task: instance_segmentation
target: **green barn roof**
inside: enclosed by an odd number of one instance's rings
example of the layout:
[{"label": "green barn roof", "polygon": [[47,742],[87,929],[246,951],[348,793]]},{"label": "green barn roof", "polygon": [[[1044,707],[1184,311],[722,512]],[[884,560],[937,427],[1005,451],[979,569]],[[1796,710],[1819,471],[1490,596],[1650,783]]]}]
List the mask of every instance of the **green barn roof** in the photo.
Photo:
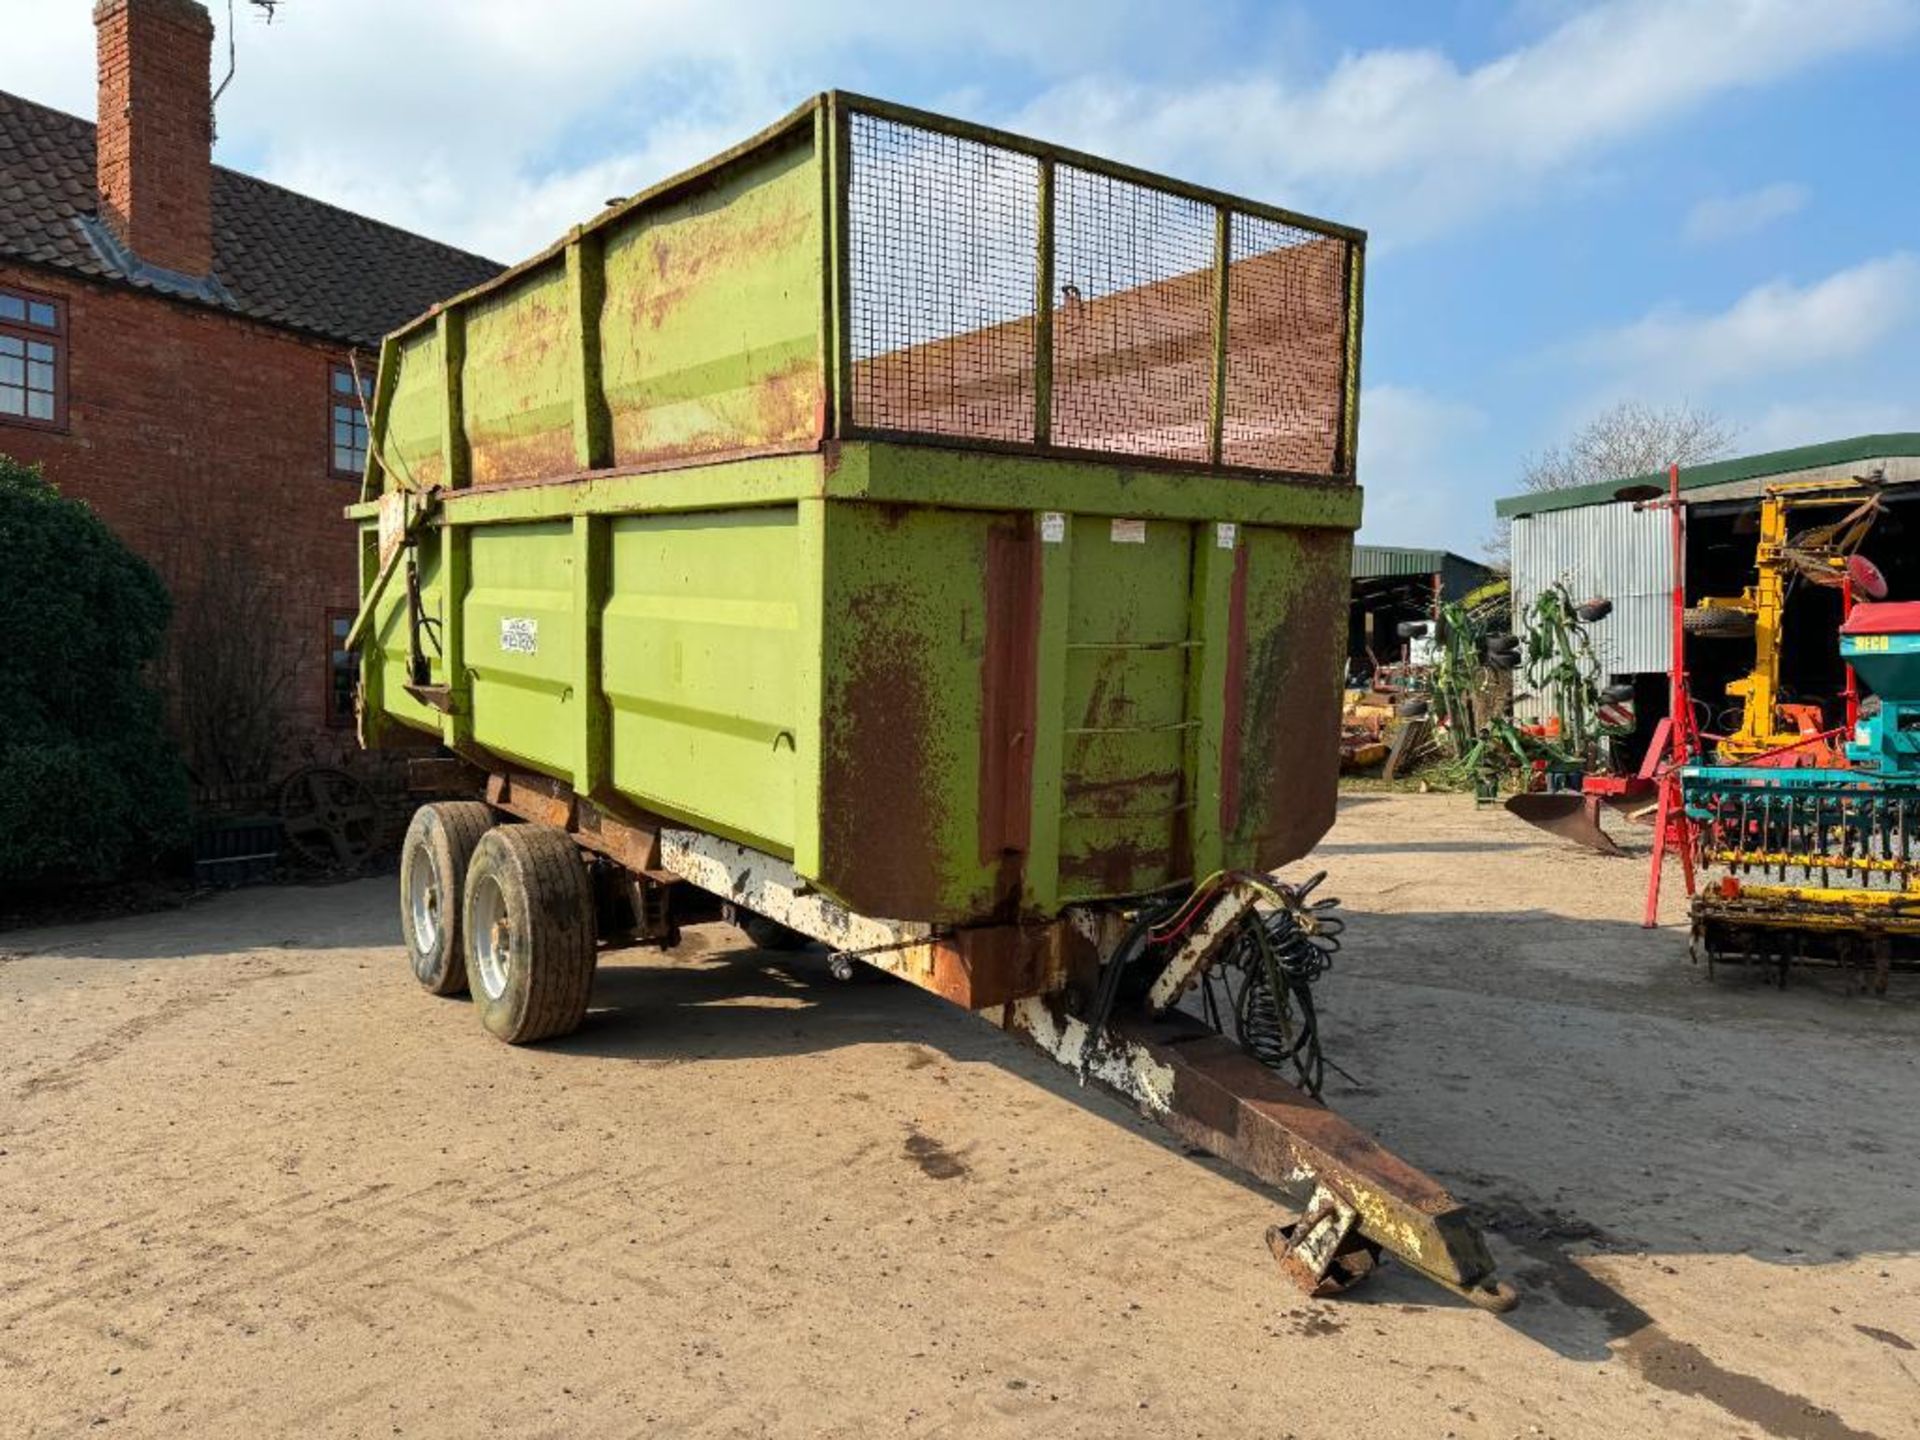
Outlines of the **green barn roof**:
[{"label": "green barn roof", "polygon": [[[1920,456],[1920,433],[1906,432],[1870,435],[1713,462],[1680,469],[1681,490],[1704,488],[1827,467],[1856,464],[1900,456]],[[1563,490],[1532,492],[1500,499],[1496,503],[1496,515],[1506,518],[1613,502],[1620,488],[1652,484],[1664,490],[1668,483],[1667,472],[1661,471]]]}]

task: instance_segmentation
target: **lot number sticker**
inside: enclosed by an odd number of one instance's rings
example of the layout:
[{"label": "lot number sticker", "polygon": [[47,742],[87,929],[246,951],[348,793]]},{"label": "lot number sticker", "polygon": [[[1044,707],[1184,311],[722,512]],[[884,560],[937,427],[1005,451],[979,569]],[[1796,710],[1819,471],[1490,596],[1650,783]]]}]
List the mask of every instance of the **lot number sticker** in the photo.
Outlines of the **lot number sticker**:
[{"label": "lot number sticker", "polygon": [[538,620],[530,617],[502,617],[500,624],[500,647],[502,651],[519,653],[531,656],[537,653],[538,633]]}]

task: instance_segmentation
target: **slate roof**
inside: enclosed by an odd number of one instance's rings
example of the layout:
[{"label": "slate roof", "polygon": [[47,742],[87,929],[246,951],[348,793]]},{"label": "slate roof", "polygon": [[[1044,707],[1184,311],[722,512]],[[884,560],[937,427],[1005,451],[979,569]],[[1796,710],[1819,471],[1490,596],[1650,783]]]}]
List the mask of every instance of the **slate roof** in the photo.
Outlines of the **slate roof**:
[{"label": "slate roof", "polygon": [[[503,268],[494,262],[303,196],[264,181],[217,166],[213,169],[214,290],[198,299],[261,320],[348,343],[371,345],[435,303],[490,279]],[[87,236],[95,211],[95,127],[86,121],[0,91],[0,256],[150,288],[171,289],[153,277],[124,269]]]}]

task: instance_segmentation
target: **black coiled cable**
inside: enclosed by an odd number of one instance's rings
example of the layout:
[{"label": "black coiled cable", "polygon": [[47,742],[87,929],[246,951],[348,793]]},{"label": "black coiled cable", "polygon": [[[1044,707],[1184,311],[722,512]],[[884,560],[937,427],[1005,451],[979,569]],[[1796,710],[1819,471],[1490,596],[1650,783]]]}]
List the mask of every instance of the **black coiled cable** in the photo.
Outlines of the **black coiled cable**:
[{"label": "black coiled cable", "polygon": [[1296,888],[1279,887],[1288,902],[1262,913],[1249,912],[1236,927],[1206,979],[1202,1002],[1208,1022],[1225,1033],[1224,1017],[1232,1016],[1234,1040],[1261,1062],[1278,1071],[1291,1071],[1305,1090],[1317,1097],[1322,1089],[1327,1062],[1321,1048],[1311,987],[1329,970],[1345,923],[1332,913],[1337,900],[1309,901],[1310,893],[1325,879],[1323,871]]}]

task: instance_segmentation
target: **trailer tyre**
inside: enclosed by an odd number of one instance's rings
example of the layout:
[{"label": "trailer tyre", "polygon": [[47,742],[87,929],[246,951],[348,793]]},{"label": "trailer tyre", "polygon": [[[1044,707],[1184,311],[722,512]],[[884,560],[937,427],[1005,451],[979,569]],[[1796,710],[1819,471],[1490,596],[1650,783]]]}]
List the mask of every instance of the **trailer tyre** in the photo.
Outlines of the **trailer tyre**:
[{"label": "trailer tyre", "polygon": [[442,996],[461,996],[468,988],[460,925],[465,880],[473,852],[496,819],[489,806],[479,802],[439,802],[420,806],[410,822],[403,845],[400,866],[401,921],[411,966],[417,981],[431,993]]},{"label": "trailer tyre", "polygon": [[544,825],[516,825],[489,830],[473,854],[464,895],[462,937],[468,983],[484,1028],[507,1043],[522,1044],[566,1035],[578,1027],[587,1010],[597,956],[593,890],[589,873],[573,841],[564,830]]}]

